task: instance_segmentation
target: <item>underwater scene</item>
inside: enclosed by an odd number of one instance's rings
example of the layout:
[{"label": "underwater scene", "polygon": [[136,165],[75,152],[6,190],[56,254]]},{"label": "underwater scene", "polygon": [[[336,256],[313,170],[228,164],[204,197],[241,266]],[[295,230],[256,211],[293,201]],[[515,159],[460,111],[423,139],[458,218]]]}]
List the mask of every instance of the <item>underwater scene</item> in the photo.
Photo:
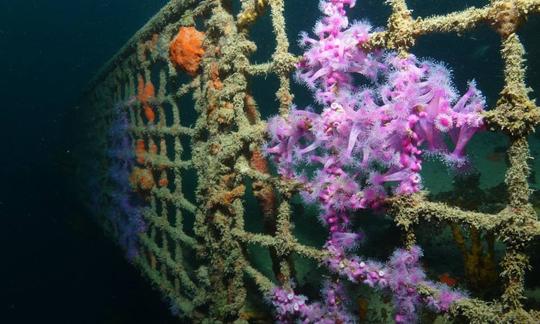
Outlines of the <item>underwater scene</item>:
[{"label": "underwater scene", "polygon": [[[9,76],[21,85],[7,94],[6,138],[11,155],[4,162],[5,193],[0,201],[6,251],[0,323],[31,323],[37,320],[59,323],[540,323],[540,221],[540,147],[538,94],[540,89],[540,0],[470,0],[466,1],[368,0],[237,0],[83,1],[52,13],[41,22],[44,30],[68,28],[72,43],[24,42],[43,8],[57,8],[36,1],[24,4],[2,4],[6,24],[0,26],[0,38],[30,52],[22,54],[1,49],[6,79],[2,88],[10,90]],[[24,126],[16,115],[26,110],[41,117]],[[17,14],[32,7],[30,17],[19,23]],[[45,53],[60,52],[67,57],[53,60]],[[33,53],[40,61],[24,61]],[[16,24],[24,25],[23,31],[14,32]],[[30,130],[24,135],[16,135],[23,127]]]}]

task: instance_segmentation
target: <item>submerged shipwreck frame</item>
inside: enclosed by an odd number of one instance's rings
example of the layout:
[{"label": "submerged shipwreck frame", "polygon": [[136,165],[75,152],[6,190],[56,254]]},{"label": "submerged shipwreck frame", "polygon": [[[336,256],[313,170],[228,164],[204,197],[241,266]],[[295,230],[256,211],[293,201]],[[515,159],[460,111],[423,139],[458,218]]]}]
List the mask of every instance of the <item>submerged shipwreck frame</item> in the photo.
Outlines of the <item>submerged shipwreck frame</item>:
[{"label": "submerged shipwreck frame", "polygon": [[[272,174],[259,148],[265,142],[266,124],[249,89],[250,78],[272,74],[279,80],[275,113],[285,117],[294,98],[290,91],[290,77],[299,58],[290,53],[284,14],[285,0],[241,0],[240,14],[233,15],[231,0],[172,0],[142,28],[104,67],[91,83],[80,107],[93,146],[86,149],[97,172],[92,176],[101,190],[100,205],[109,201],[111,181],[107,170],[111,159],[105,154],[111,145],[106,134],[114,118],[114,105],[138,97],[146,82],[155,87],[149,100],[155,114],[149,118],[143,114],[140,102],[127,105],[130,137],[140,168],[149,170],[155,180],[145,186],[145,205],[138,207],[147,229],[139,234],[138,251],[132,261],[170,303],[179,316],[194,321],[248,322],[245,308],[249,285],[255,284],[263,295],[291,276],[291,254],[322,262],[324,251],[300,243],[292,233],[291,198],[298,190],[298,184],[285,181]],[[504,64],[504,85],[497,103],[484,115],[490,130],[506,134],[510,140],[505,181],[508,193],[508,206],[496,214],[465,211],[443,203],[429,201],[423,193],[389,199],[387,211],[404,234],[404,247],[412,247],[416,241],[414,227],[427,221],[458,224],[490,233],[505,245],[505,254],[501,261],[503,292],[498,300],[489,302],[471,298],[458,301],[450,308],[450,316],[474,323],[525,322],[540,322],[539,311],[523,309],[525,271],[529,270],[529,258],[526,249],[540,234],[540,223],[529,200],[531,193],[528,182],[530,153],[527,138],[540,123],[540,110],[528,96],[530,91],[525,83],[525,49],[515,32],[528,15],[540,14],[540,0],[510,0],[492,1],[486,6],[428,18],[413,18],[405,0],[388,0],[392,11],[385,31],[376,33],[369,42],[373,48],[383,47],[405,53],[414,45],[417,38],[429,33],[461,33],[488,23],[502,38],[500,51]],[[170,59],[169,45],[181,26],[194,26],[205,33],[204,53],[198,74],[183,78]],[[270,14],[276,46],[270,62],[252,65],[249,57],[258,47],[249,37],[249,28],[260,16]],[[245,230],[245,218],[251,215],[245,208],[244,199],[248,184],[259,203],[266,233],[252,233]],[[257,245],[268,249],[271,256],[275,278],[268,278],[253,266],[246,256],[248,245]],[[117,230],[104,214],[97,217],[113,237]],[[187,172],[196,173],[196,188],[185,188]],[[194,126],[184,124],[186,114],[197,114]],[[186,214],[194,215],[193,229],[186,230]],[[181,99],[192,96],[194,107],[183,107]],[[419,286],[418,290],[423,296],[432,293],[429,287]],[[195,200],[187,198],[188,189],[196,193]]]}]

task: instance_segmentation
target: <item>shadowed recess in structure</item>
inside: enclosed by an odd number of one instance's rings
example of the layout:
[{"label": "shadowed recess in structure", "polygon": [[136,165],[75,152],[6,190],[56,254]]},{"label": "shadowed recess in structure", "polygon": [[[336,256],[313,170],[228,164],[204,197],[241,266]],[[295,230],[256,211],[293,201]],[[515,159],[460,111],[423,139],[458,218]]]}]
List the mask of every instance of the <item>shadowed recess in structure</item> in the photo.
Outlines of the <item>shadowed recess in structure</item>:
[{"label": "shadowed recess in structure", "polygon": [[499,93],[503,86],[503,66],[501,56],[499,51],[500,38],[492,29],[483,25],[474,30],[466,32],[459,36],[453,33],[447,34],[435,33],[422,36],[417,39],[416,46],[413,47],[412,52],[419,58],[429,58],[437,62],[442,62],[449,68],[452,73],[455,87],[462,93],[466,90],[468,81],[475,80],[478,87],[487,99],[487,105],[488,109],[493,108],[495,104]]},{"label": "shadowed recess in structure", "polygon": [[364,1],[360,0],[356,2],[356,6],[350,10],[350,20],[355,22],[355,20],[368,22],[373,28],[385,28],[387,24],[387,21],[391,13],[391,9],[387,1],[369,0]]},{"label": "shadowed recess in structure", "polygon": [[537,102],[540,95],[540,58],[540,44],[538,32],[540,29],[540,17],[536,16],[533,16],[528,18],[518,33],[523,43],[526,50],[527,78],[527,84],[531,86],[532,91],[530,95],[533,98],[537,98]]},{"label": "shadowed recess in structure", "polygon": [[436,5],[431,5],[435,3],[420,0],[407,0],[408,7],[412,10],[413,17],[422,17],[424,18],[436,15],[443,15],[454,12],[460,11],[472,7],[480,8],[488,4],[489,4],[489,0],[469,0],[465,1],[445,0],[437,0]]},{"label": "shadowed recess in structure", "polygon": [[[253,64],[259,64],[269,62],[276,46],[276,41],[272,31],[272,21],[271,17],[269,13],[271,9],[267,8],[263,11],[263,15],[258,18],[249,29],[248,38],[256,41],[257,50],[249,56],[250,62]],[[257,41],[259,40],[265,40],[263,41]]]},{"label": "shadowed recess in structure", "polygon": [[266,75],[263,75],[251,77],[249,81],[251,92],[251,94],[257,103],[258,107],[260,113],[262,118],[266,120],[270,117],[278,114],[278,101],[276,97],[275,92],[279,86],[279,82],[277,78],[274,74],[270,74]]}]

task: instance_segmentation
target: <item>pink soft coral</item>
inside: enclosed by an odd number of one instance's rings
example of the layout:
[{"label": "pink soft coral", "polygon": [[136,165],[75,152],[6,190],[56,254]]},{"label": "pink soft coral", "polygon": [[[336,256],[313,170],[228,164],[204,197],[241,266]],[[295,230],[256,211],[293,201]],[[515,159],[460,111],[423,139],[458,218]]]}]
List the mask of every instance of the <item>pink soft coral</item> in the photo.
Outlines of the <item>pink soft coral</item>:
[{"label": "pink soft coral", "polygon": [[[411,194],[420,191],[422,183],[420,173],[425,154],[438,156],[455,168],[463,168],[466,163],[465,147],[474,134],[483,128],[482,114],[486,102],[472,81],[468,90],[460,99],[452,84],[449,71],[442,64],[418,60],[413,54],[403,57],[391,52],[367,52],[360,46],[369,40],[370,25],[363,23],[349,24],[344,7],[356,5],[352,0],[321,0],[320,8],[325,16],[314,28],[317,39],[302,33],[300,43],[307,48],[297,67],[296,77],[313,91],[315,100],[323,106],[320,113],[293,107],[285,118],[273,117],[268,124],[270,139],[264,151],[272,157],[283,177],[296,180],[304,184],[302,195],[308,202],[318,203],[321,210],[320,218],[328,227],[330,233],[325,246],[328,256],[325,262],[329,269],[352,281],[392,292],[396,308],[395,322],[408,323],[416,321],[416,311],[421,301],[437,311],[447,311],[450,304],[463,296],[444,287],[430,283],[419,265],[420,248],[414,247],[408,251],[398,249],[386,264],[350,257],[349,252],[362,236],[350,229],[350,216],[355,210],[380,207],[388,195]],[[419,284],[427,285],[439,292],[436,296],[424,298],[415,291]],[[372,82],[358,85],[356,75],[361,75]],[[278,298],[274,303],[283,310],[282,300]],[[446,137],[453,141],[453,147],[448,147]],[[294,318],[306,316],[297,312]]]}]

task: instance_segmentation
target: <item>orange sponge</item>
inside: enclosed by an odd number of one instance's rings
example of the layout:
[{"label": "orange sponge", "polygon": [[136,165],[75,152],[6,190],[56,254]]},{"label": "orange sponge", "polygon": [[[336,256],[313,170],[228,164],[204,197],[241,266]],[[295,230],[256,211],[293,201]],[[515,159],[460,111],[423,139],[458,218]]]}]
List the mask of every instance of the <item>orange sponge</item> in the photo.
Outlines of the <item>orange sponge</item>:
[{"label": "orange sponge", "polygon": [[137,167],[134,167],[130,175],[129,181],[130,181],[132,187],[137,190],[146,191],[150,191],[154,186],[155,188],[155,183],[153,175],[150,170]]},{"label": "orange sponge", "polygon": [[204,55],[204,50],[202,46],[204,37],[204,33],[198,31],[193,27],[181,27],[178,33],[170,44],[170,60],[187,73],[192,76],[196,75],[203,55]]},{"label": "orange sponge", "polygon": [[138,76],[138,81],[137,98],[142,104],[145,116],[149,122],[154,122],[155,118],[155,114],[153,109],[149,101],[155,97],[155,87],[149,79],[146,83],[141,75]]}]

